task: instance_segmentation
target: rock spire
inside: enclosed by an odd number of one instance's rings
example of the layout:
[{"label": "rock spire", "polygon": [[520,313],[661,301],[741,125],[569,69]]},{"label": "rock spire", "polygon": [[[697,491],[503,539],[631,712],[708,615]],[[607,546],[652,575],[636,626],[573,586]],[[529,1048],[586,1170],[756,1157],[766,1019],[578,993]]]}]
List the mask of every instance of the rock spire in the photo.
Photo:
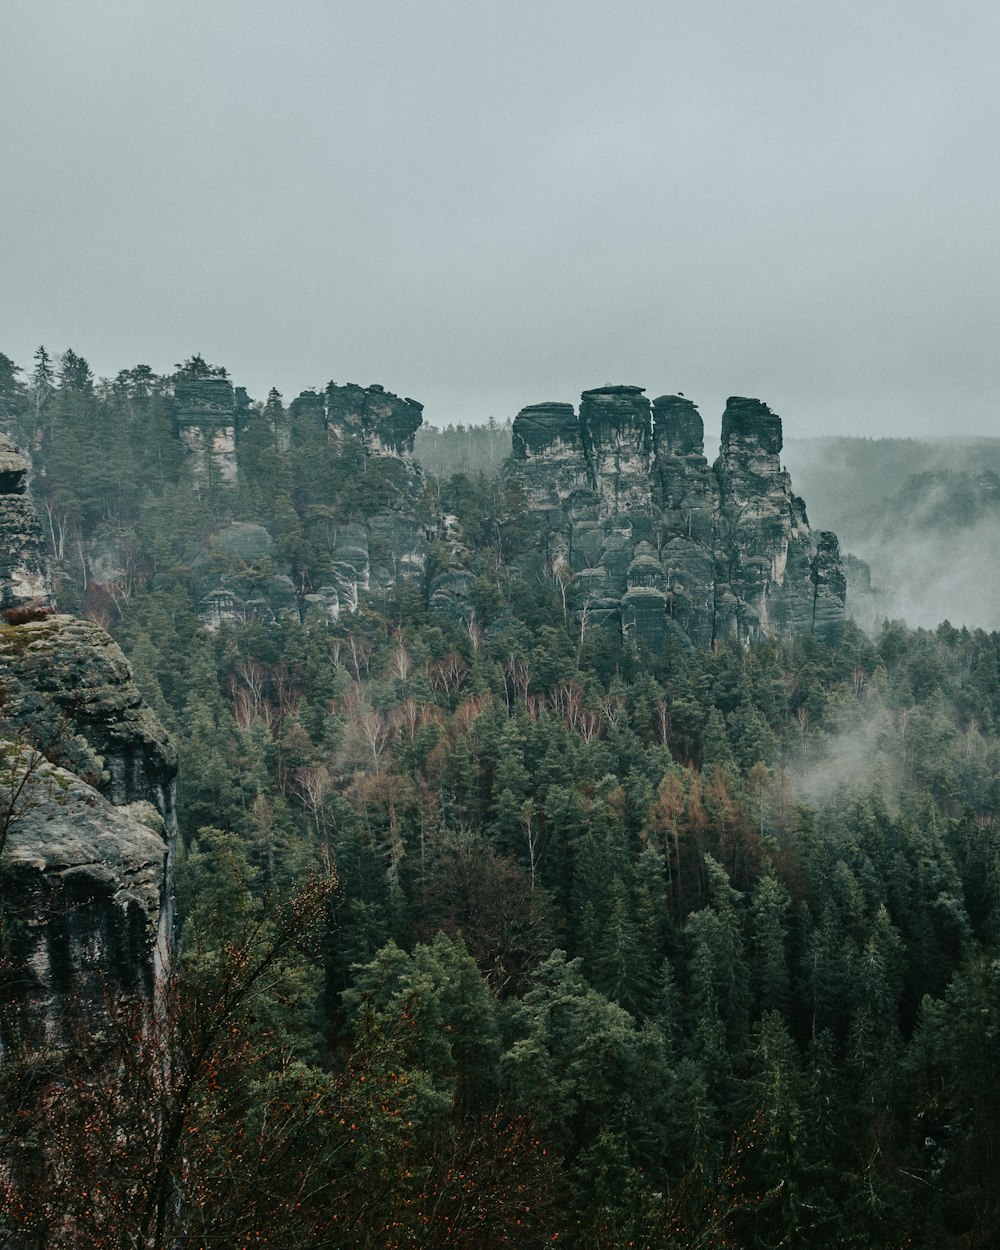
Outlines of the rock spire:
[{"label": "rock spire", "polygon": [[654,649],[671,633],[701,647],[726,638],[746,642],[764,636],[784,636],[802,630],[831,635],[844,618],[845,586],[836,536],[811,533],[805,510],[781,464],[781,419],[757,399],[731,397],[723,417],[720,455],[712,467],[705,458],[703,422],[694,403],[680,395],[661,395],[650,403],[640,386],[607,386],[583,393],[578,413],[567,403],[548,403],[526,407],[513,422],[513,452],[506,471],[522,485],[550,566],[571,576],[570,591],[580,622],[619,623],[625,635]]}]

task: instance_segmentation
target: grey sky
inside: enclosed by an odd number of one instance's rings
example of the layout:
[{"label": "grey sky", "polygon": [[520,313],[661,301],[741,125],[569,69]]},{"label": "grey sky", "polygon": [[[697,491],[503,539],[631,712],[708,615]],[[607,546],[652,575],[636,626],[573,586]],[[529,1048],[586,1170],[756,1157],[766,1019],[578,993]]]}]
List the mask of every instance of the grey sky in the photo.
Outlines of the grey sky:
[{"label": "grey sky", "polygon": [[712,430],[729,393],[758,395],[784,416],[787,433],[1000,433],[1000,211],[1000,7],[995,0],[655,0],[619,4],[563,0],[163,0],[5,0],[0,13],[0,227],[0,349],[26,366],[36,345],[82,352],[99,374],[144,361],[160,371],[198,350],[258,396],[334,381],[377,382],[423,401],[432,423],[505,417],[531,401],[577,398],[583,388],[615,381],[646,385],[651,395],[679,389],[698,402]]}]

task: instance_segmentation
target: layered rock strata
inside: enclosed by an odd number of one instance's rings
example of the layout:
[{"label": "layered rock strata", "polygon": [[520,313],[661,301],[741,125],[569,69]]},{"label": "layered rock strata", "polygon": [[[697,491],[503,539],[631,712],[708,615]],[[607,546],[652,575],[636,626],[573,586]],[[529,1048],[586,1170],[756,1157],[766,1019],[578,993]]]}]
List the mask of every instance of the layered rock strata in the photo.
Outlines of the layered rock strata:
[{"label": "layered rock strata", "polygon": [[363,388],[355,384],[339,385],[330,382],[325,391],[327,430],[334,439],[355,440],[363,455],[365,471],[377,475],[383,468],[395,470],[394,487],[389,494],[389,503],[369,517],[365,525],[339,525],[332,550],[334,585],[316,591],[328,616],[342,607],[352,611],[365,591],[386,589],[401,578],[419,576],[424,570],[429,540],[434,537],[417,517],[422,489],[422,474],[413,461],[414,437],[422,422],[422,405],[413,399],[402,398],[375,384]]},{"label": "layered rock strata", "polygon": [[538,527],[539,538],[555,575],[565,582],[583,628],[589,621],[620,625],[625,636],[654,649],[671,633],[701,647],[726,638],[748,642],[760,636],[789,635],[801,630],[834,634],[844,617],[845,584],[835,535],[811,533],[802,500],[795,496],[780,462],[781,420],[757,399],[731,398],[724,413],[720,456],[712,467],[705,458],[703,424],[696,406],[682,396],[661,395],[650,404],[640,387],[614,386],[584,392],[578,416],[569,404],[548,403],[527,407],[515,418],[509,474],[521,484]]},{"label": "layered rock strata", "polygon": [[28,495],[29,462],[6,436],[0,435],[0,612],[15,609],[50,609],[54,607],[54,599],[48,577],[45,542],[35,508]]},{"label": "layered rock strata", "polygon": [[238,397],[230,381],[223,377],[201,377],[177,380],[174,390],[179,436],[197,477],[233,484],[237,478],[236,432],[238,399],[245,408],[247,400],[245,391]]},{"label": "layered rock strata", "polygon": [[[0,601],[6,608],[0,630],[0,866],[6,955],[16,971],[21,1024],[54,1035],[70,1002],[98,1008],[108,994],[138,988],[151,998],[170,960],[174,942],[172,867],[175,755],[162,726],[140,696],[125,657],[108,635],[94,624],[54,613],[42,548],[36,543],[31,524],[34,518],[21,470],[10,472],[12,451],[5,447],[1,485]],[[22,576],[23,550],[30,552],[32,578]],[[21,531],[7,524],[11,515],[19,519]],[[17,535],[23,530],[29,539],[18,548]]]},{"label": "layered rock strata", "polygon": [[[422,421],[422,404],[386,391],[381,385],[331,384],[322,392],[306,389],[290,402],[286,422],[272,432],[278,449],[307,448],[328,440],[357,455],[359,467],[372,475],[373,488],[389,501],[363,523],[348,522],[330,526],[331,581],[299,600],[286,568],[275,569],[268,547],[271,541],[261,527],[234,522],[214,536],[215,552],[207,548],[196,559],[192,574],[201,622],[210,628],[251,617],[270,619],[305,608],[320,610],[332,623],[344,611],[354,611],[366,592],[385,590],[397,580],[423,573],[429,543],[437,537],[418,517],[423,477],[413,459],[414,437]],[[221,451],[229,427],[221,423],[230,401],[226,379],[202,379],[177,385],[175,397],[180,404],[180,435],[200,477],[212,468],[224,482],[235,482],[247,406],[244,392],[236,391],[235,459],[230,468]],[[228,567],[217,575],[212,572],[214,554]]]}]

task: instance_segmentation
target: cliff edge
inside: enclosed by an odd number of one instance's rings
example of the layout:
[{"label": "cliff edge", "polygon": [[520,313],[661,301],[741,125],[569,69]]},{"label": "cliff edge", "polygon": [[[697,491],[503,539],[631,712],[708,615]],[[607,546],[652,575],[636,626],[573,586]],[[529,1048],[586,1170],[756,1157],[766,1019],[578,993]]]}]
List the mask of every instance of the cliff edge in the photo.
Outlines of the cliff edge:
[{"label": "cliff edge", "polygon": [[120,647],[96,624],[55,613],[40,528],[27,489],[29,464],[8,439],[0,438],[0,870],[4,955],[21,1024],[57,1033],[63,1010],[70,1000],[98,1006],[108,994],[139,990],[151,998],[171,961],[174,945],[172,869],[176,757],[165,731],[141,697]]}]

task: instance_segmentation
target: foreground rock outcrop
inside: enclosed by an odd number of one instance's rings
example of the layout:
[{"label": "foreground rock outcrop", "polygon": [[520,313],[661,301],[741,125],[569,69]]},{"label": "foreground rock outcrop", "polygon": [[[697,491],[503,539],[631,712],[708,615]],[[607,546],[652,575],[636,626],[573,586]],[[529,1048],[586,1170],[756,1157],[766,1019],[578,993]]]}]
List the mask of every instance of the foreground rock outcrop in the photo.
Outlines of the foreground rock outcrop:
[{"label": "foreground rock outcrop", "polygon": [[650,403],[639,386],[614,386],[583,392],[578,415],[569,404],[540,404],[526,408],[515,418],[509,475],[522,486],[550,567],[565,583],[581,623],[619,624],[625,636],[655,649],[671,632],[701,647],[723,638],[743,641],[804,631],[832,635],[844,619],[846,585],[835,535],[811,533],[804,507],[781,464],[781,420],[757,399],[730,398],[723,419],[720,455],[712,467],[705,458],[703,423],[695,405],[682,396],[663,395]]},{"label": "foreground rock outcrop", "polygon": [[37,520],[26,492],[27,462],[5,445],[0,478],[0,602],[4,610],[0,631],[0,874],[5,967],[13,970],[13,995],[22,1026],[57,1034],[63,1013],[72,1001],[98,1007],[106,995],[138,988],[151,997],[170,960],[174,943],[172,864],[176,757],[162,726],[140,696],[122,651],[98,625],[54,613]]}]

